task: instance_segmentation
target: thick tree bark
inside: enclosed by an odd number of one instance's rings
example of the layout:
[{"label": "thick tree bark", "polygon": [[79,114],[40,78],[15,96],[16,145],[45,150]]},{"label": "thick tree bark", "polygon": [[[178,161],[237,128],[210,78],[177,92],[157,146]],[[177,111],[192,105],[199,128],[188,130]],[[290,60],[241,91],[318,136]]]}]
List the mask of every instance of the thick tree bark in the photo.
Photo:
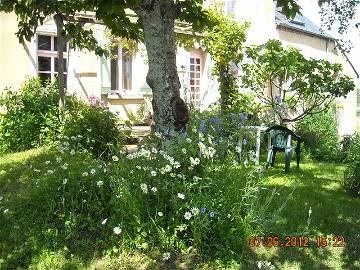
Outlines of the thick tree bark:
[{"label": "thick tree bark", "polygon": [[64,108],[65,104],[65,87],[64,72],[64,68],[63,64],[64,64],[63,58],[64,60],[63,54],[64,52],[65,40],[62,33],[63,33],[64,24],[63,21],[61,14],[56,14],[54,17],[56,23],[57,29],[57,48],[58,54],[57,52],[58,58],[57,66],[58,72],[58,80],[59,102],[59,107],[60,109]]},{"label": "thick tree bark", "polygon": [[188,110],[186,104],[180,97],[180,83],[177,71],[176,60],[175,26],[176,8],[173,0],[153,0],[151,1],[144,1],[143,5],[136,11],[142,23],[149,64],[149,70],[147,76],[147,82],[153,93],[153,106],[155,125],[155,130],[166,136],[170,136],[176,131],[184,130],[188,119]]}]

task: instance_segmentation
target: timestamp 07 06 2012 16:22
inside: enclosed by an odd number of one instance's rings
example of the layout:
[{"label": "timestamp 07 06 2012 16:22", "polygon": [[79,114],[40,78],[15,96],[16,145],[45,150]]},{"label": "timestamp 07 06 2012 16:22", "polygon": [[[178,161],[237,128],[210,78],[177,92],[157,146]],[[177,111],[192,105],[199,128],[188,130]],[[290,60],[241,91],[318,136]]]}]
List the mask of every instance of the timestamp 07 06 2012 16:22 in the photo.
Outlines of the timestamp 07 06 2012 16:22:
[{"label": "timestamp 07 06 2012 16:22", "polygon": [[[265,237],[259,236],[251,236],[248,241],[249,247],[290,247],[310,247],[311,242],[309,236],[284,236],[286,237],[272,236]],[[344,236],[334,236],[330,237],[322,236],[316,236],[313,241],[316,247],[320,248],[329,247],[345,247],[346,244]]]}]

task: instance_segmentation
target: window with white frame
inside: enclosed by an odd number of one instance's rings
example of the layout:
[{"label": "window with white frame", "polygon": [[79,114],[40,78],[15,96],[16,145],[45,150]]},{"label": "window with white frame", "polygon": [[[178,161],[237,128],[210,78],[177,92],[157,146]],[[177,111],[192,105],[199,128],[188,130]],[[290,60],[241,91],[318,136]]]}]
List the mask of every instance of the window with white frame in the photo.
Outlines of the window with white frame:
[{"label": "window with white frame", "polygon": [[115,47],[113,54],[119,56],[112,59],[110,64],[111,76],[111,90],[123,90],[127,91],[132,89],[132,63],[133,61],[131,53],[125,48],[121,48]]},{"label": "window with white frame", "polygon": [[190,85],[189,83],[190,89],[190,101],[192,105],[196,108],[200,108],[201,100],[200,90],[201,86],[201,79],[203,60],[201,53],[193,52],[190,55]]},{"label": "window with white frame", "polygon": [[[57,53],[57,36],[38,34],[37,37],[37,73],[39,78],[44,81],[49,80],[55,80],[57,76],[58,72],[57,64],[58,60]],[[64,53],[64,71],[65,87],[67,84],[67,55],[68,54]],[[67,45],[65,43],[64,52],[67,52]]]}]

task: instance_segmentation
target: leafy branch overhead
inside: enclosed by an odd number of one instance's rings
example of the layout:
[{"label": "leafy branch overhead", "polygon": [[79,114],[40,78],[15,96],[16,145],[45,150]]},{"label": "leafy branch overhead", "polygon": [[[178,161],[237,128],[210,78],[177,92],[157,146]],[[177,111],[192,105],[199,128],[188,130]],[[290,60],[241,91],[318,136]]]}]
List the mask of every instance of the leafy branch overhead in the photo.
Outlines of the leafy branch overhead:
[{"label": "leafy branch overhead", "polygon": [[271,40],[263,45],[251,47],[246,50],[246,55],[250,59],[250,63],[243,65],[243,74],[242,78],[243,86],[251,89],[257,93],[258,98],[274,112],[275,116],[280,123],[292,122],[297,121],[309,115],[323,111],[333,102],[336,97],[343,97],[356,88],[351,78],[341,74],[342,68],[341,64],[332,64],[325,60],[320,60],[311,58],[307,60],[297,49],[283,46],[280,41],[275,40]]}]

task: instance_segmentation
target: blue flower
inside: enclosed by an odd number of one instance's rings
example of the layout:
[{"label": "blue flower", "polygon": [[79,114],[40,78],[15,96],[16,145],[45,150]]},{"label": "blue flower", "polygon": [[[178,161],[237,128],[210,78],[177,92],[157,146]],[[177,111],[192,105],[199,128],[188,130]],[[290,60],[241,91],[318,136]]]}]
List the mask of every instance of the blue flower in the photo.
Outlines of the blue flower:
[{"label": "blue flower", "polygon": [[212,119],[211,117],[211,122],[214,123],[218,123],[219,122],[219,118],[215,117],[213,117]]},{"label": "blue flower", "polygon": [[242,112],[240,115],[241,120],[243,121],[248,119],[248,113],[246,112]]},{"label": "blue flower", "polygon": [[203,120],[201,120],[200,125],[198,131],[202,133],[206,132],[205,131],[205,121]]},{"label": "blue flower", "polygon": [[213,211],[212,210],[209,214],[210,217],[214,217],[216,214],[217,213]]},{"label": "blue flower", "polygon": [[238,128],[242,128],[243,126],[242,122],[241,124],[240,122],[238,125]]},{"label": "blue flower", "polygon": [[215,130],[218,132],[222,131],[221,130],[221,127],[219,126],[215,126]]},{"label": "blue flower", "polygon": [[247,145],[248,142],[244,137],[243,141],[243,145]]},{"label": "blue flower", "polygon": [[207,208],[200,208],[200,211],[201,213],[205,213],[207,210]]},{"label": "blue flower", "polygon": [[184,139],[188,137],[188,136],[187,132],[183,132],[180,134],[183,139],[184,137]]}]

